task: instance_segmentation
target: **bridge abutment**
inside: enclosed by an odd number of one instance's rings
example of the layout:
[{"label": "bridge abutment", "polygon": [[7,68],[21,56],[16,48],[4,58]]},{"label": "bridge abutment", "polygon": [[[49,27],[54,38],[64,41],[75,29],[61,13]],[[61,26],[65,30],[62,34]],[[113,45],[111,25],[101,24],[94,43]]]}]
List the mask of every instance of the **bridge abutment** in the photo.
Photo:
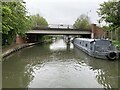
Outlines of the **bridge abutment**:
[{"label": "bridge abutment", "polygon": [[21,36],[17,34],[16,37],[16,44],[21,44],[26,43],[26,39]]}]

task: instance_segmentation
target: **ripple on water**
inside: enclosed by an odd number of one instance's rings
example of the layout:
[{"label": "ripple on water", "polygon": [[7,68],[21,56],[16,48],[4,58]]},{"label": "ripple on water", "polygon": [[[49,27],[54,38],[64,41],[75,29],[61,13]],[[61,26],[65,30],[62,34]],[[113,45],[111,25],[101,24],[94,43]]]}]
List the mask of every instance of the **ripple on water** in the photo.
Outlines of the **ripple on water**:
[{"label": "ripple on water", "polygon": [[[100,88],[104,87],[106,88],[117,87],[118,83],[117,80],[118,72],[117,68],[118,63],[114,61],[114,62],[107,61],[103,60],[95,59],[88,56],[76,48],[70,48],[66,46],[64,46],[65,44],[66,45],[63,41],[63,40],[58,41],[53,43],[56,43],[54,44],[37,45],[36,46],[24,49],[14,54],[3,62],[3,87],[9,87],[7,88],[14,87],[18,87],[16,88],[22,87],[22,88],[26,87],[35,88],[61,88]],[[59,47],[57,46],[59,45],[63,45]]]}]

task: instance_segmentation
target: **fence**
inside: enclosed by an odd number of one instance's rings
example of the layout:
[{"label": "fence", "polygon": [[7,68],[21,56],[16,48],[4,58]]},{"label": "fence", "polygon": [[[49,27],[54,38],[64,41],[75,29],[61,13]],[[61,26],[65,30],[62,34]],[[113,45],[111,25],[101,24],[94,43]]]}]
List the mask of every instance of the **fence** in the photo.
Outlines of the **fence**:
[{"label": "fence", "polygon": [[108,30],[107,37],[112,40],[120,41],[120,29],[115,29],[117,30],[109,31]]}]

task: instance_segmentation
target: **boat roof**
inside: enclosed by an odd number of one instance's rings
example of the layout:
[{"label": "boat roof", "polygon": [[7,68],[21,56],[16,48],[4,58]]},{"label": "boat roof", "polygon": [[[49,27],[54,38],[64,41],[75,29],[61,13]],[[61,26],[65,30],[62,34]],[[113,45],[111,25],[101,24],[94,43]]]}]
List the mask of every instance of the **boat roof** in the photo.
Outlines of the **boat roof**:
[{"label": "boat roof", "polygon": [[104,40],[109,41],[105,39],[96,39],[84,38],[76,38],[76,39],[85,41],[92,42],[102,40]]}]

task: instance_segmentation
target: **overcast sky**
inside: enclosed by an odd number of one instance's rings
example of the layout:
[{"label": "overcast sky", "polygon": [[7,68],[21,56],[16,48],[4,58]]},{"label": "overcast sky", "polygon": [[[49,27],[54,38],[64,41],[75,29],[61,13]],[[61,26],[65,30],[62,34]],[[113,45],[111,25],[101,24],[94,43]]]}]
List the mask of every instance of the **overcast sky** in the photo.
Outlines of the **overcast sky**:
[{"label": "overcast sky", "polygon": [[107,0],[23,0],[26,2],[26,6],[29,12],[29,14],[33,15],[34,14],[38,13],[42,16],[47,20],[49,24],[67,24],[72,25],[75,21],[81,14],[85,14],[89,16],[92,23],[97,23],[97,21],[99,18],[96,12],[99,7],[99,4],[104,2],[105,1],[109,1]]}]

